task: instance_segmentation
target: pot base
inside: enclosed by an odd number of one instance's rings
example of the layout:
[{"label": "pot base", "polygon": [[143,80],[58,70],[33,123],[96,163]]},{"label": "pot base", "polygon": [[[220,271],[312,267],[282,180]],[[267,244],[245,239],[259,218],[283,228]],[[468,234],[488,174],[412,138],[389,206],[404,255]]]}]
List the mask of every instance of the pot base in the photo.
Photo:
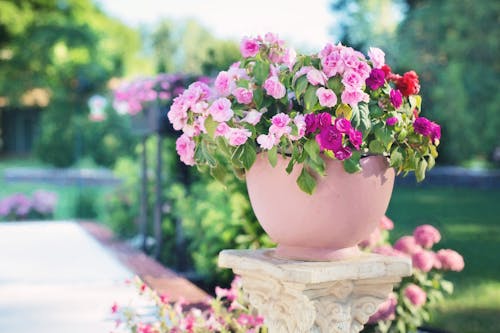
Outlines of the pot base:
[{"label": "pot base", "polygon": [[349,258],[358,257],[362,253],[357,246],[338,249],[334,249],[307,247],[299,247],[282,245],[278,245],[272,253],[273,256],[283,259],[310,261],[332,261],[343,260]]}]

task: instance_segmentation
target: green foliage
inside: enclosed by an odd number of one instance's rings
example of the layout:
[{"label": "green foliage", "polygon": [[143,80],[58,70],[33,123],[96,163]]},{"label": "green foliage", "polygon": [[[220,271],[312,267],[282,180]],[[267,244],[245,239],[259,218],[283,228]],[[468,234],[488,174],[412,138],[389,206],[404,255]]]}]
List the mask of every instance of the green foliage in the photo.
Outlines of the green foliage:
[{"label": "green foliage", "polygon": [[498,130],[500,126],[500,117],[498,111],[500,96],[496,92],[500,83],[500,61],[496,54],[500,46],[497,30],[500,2],[486,0],[476,1],[469,0],[460,2],[450,1],[419,1],[418,5],[411,9],[399,29],[399,43],[401,52],[405,55],[399,61],[402,66],[411,66],[421,73],[423,94],[428,102],[426,108],[443,124],[442,151],[442,160],[455,163],[463,162],[472,158],[483,156],[491,157],[493,150],[500,145]]}]

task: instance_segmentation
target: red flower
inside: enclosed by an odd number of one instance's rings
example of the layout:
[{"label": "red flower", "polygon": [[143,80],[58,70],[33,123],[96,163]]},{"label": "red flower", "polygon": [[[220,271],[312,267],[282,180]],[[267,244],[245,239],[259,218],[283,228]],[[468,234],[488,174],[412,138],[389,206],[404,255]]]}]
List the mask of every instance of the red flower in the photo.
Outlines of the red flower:
[{"label": "red flower", "polygon": [[392,71],[392,70],[390,66],[386,65],[383,65],[385,66],[381,66],[383,67],[381,68],[385,75],[385,77],[388,77],[390,73],[391,75]]},{"label": "red flower", "polygon": [[413,71],[410,71],[405,73],[402,77],[397,80],[396,85],[398,89],[403,95],[404,96],[408,96],[418,94],[420,88],[418,75]]}]

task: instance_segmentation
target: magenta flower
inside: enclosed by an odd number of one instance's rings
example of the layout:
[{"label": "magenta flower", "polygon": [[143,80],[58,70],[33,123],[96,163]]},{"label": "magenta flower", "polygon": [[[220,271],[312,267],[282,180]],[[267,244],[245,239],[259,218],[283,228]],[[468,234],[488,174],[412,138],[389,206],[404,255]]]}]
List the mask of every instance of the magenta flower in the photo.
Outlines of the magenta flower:
[{"label": "magenta flower", "polygon": [[390,97],[391,103],[394,107],[395,109],[399,109],[402,104],[403,100],[401,99],[403,98],[402,94],[399,90],[395,89],[391,89],[390,93]]},{"label": "magenta flower", "polygon": [[437,123],[432,122],[430,138],[435,144],[439,143],[439,141],[441,137],[441,129],[440,125],[436,124]]},{"label": "magenta flower", "polygon": [[306,134],[309,134],[314,132],[318,129],[319,125],[319,119],[315,114],[309,113],[311,114],[306,114],[305,118],[306,128]]},{"label": "magenta flower", "polygon": [[360,149],[360,145],[362,144],[362,136],[363,138],[362,132],[354,129],[355,128],[350,128],[348,132],[349,140],[354,147],[358,150]]},{"label": "magenta flower", "polygon": [[329,113],[325,112],[318,114],[318,125],[320,129],[326,128],[332,125],[332,117]]},{"label": "magenta flower", "polygon": [[460,254],[453,250],[449,249],[442,249],[437,252],[437,256],[439,260],[441,263],[443,269],[448,270],[456,271],[458,272],[463,270],[464,266],[464,260],[462,256]]},{"label": "magenta flower", "polygon": [[336,118],[334,122],[334,125],[338,131],[344,134],[348,133],[352,130],[352,126],[349,120],[348,120],[344,118]]},{"label": "magenta flower", "polygon": [[332,125],[326,126],[328,127],[321,128],[320,133],[315,137],[319,145],[321,150],[325,150],[326,149],[331,150],[335,152],[340,150],[342,147],[342,134]]},{"label": "magenta flower", "polygon": [[384,85],[385,81],[385,75],[384,71],[380,69],[374,68],[371,72],[369,77],[366,79],[366,83],[368,87],[373,90],[376,90]]},{"label": "magenta flower", "polygon": [[409,299],[411,303],[417,307],[420,307],[425,304],[427,296],[427,295],[423,289],[422,289],[418,286],[414,284],[410,284],[409,286],[405,288],[404,293],[405,297]]},{"label": "magenta flower", "polygon": [[353,155],[352,154],[351,148],[347,147],[342,147],[337,150],[334,151],[334,153],[335,157],[339,160],[344,160],[349,158]]},{"label": "magenta flower", "polygon": [[396,117],[390,117],[386,119],[386,124],[389,126],[393,126],[398,122],[398,118]]},{"label": "magenta flower", "polygon": [[426,136],[430,136],[432,132],[432,122],[426,118],[424,117],[419,117],[414,121],[413,125],[415,133],[422,134],[420,135]]},{"label": "magenta flower", "polygon": [[432,252],[424,250],[421,251],[413,254],[412,257],[412,261],[413,267],[420,270],[424,272],[429,272],[434,266],[435,260],[435,256]]},{"label": "magenta flower", "polygon": [[419,226],[414,230],[413,235],[417,244],[418,244],[425,248],[430,248],[441,240],[441,236],[438,230],[434,227],[427,224]]}]

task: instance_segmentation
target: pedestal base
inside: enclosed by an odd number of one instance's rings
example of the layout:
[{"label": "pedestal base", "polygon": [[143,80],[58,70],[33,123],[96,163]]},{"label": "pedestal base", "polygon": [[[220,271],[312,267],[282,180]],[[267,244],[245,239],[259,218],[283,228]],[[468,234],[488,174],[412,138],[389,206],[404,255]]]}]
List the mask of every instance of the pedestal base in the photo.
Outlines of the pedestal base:
[{"label": "pedestal base", "polygon": [[219,254],[219,266],[229,268],[242,277],[243,288],[250,302],[264,318],[270,333],[358,333],[381,303],[385,300],[395,284],[403,277],[411,274],[411,261],[404,257],[393,257],[374,254],[365,254],[345,260],[322,262],[309,262],[281,259],[273,255],[274,249],[263,249],[259,250],[225,250]]}]

